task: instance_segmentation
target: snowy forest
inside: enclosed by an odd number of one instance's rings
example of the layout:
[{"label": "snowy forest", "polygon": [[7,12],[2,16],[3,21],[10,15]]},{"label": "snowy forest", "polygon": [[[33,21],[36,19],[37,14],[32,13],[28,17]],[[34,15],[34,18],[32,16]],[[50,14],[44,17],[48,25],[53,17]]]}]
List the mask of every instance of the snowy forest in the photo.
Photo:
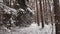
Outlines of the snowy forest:
[{"label": "snowy forest", "polygon": [[59,8],[60,10],[60,0],[0,0],[0,34],[60,34],[60,13],[58,12],[60,12]]}]

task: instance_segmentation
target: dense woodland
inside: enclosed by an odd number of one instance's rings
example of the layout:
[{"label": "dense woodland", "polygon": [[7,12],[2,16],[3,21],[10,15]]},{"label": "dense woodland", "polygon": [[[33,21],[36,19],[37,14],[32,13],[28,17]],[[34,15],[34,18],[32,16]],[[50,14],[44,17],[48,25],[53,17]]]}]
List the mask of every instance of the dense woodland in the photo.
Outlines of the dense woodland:
[{"label": "dense woodland", "polygon": [[[55,23],[55,26],[56,26],[56,34],[59,34],[59,32],[57,32],[57,31],[60,31],[60,29],[59,29],[60,27],[57,27],[60,26],[60,11],[59,8],[60,8],[60,0],[3,0],[3,2],[0,2],[0,25],[5,25],[5,27],[10,28],[10,27],[14,27],[14,26],[20,26],[20,27],[23,26],[25,27],[32,24],[34,22],[38,24],[39,27],[40,23],[42,23],[42,28],[44,28],[44,26],[46,24],[48,25],[50,22],[52,25],[53,26],[53,23]],[[53,27],[52,27],[53,28]],[[59,30],[58,29],[59,29]]]}]

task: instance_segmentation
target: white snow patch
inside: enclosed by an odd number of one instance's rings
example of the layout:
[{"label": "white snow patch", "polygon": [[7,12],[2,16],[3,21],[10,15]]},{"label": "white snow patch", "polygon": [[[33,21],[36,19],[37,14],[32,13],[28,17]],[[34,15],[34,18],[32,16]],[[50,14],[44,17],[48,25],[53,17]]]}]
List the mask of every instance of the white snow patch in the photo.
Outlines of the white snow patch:
[{"label": "white snow patch", "polygon": [[27,9],[34,14],[35,14],[33,10],[28,7]]},{"label": "white snow patch", "polygon": [[[18,29],[14,29],[17,31],[12,33],[13,34],[20,34],[18,33],[23,34],[51,34],[52,32],[52,25],[50,24],[46,25],[46,23],[43,29],[42,29],[40,25],[39,27],[36,23],[32,23],[30,27],[26,27]],[[41,26],[41,23],[40,24]]]}]

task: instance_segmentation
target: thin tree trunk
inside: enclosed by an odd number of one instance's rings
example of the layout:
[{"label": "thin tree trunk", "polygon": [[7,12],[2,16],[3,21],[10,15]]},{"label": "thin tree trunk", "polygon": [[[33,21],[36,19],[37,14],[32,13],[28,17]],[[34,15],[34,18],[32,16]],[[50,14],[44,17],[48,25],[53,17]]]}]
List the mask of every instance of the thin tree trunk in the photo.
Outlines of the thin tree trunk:
[{"label": "thin tree trunk", "polygon": [[40,12],[41,16],[42,28],[44,28],[43,16],[42,9],[42,5],[41,0],[39,0],[40,2]]},{"label": "thin tree trunk", "polygon": [[39,14],[38,7],[37,0],[36,1],[36,6],[37,10],[36,8],[37,12],[37,21],[38,27],[40,25],[39,22]]}]

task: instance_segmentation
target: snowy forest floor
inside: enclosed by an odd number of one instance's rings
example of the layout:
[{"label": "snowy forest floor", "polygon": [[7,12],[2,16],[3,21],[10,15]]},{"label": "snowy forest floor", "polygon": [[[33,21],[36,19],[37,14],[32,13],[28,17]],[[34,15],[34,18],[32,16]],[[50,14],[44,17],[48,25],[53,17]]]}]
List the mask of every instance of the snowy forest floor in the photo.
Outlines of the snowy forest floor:
[{"label": "snowy forest floor", "polygon": [[9,32],[5,30],[0,30],[0,34],[55,34],[55,25],[53,23],[53,33],[52,30],[52,25],[50,24],[46,25],[45,23],[44,27],[45,26],[42,30],[41,25],[41,23],[39,27],[37,24],[33,23],[28,27],[20,27],[22,28],[17,27],[13,28],[11,32]]}]

